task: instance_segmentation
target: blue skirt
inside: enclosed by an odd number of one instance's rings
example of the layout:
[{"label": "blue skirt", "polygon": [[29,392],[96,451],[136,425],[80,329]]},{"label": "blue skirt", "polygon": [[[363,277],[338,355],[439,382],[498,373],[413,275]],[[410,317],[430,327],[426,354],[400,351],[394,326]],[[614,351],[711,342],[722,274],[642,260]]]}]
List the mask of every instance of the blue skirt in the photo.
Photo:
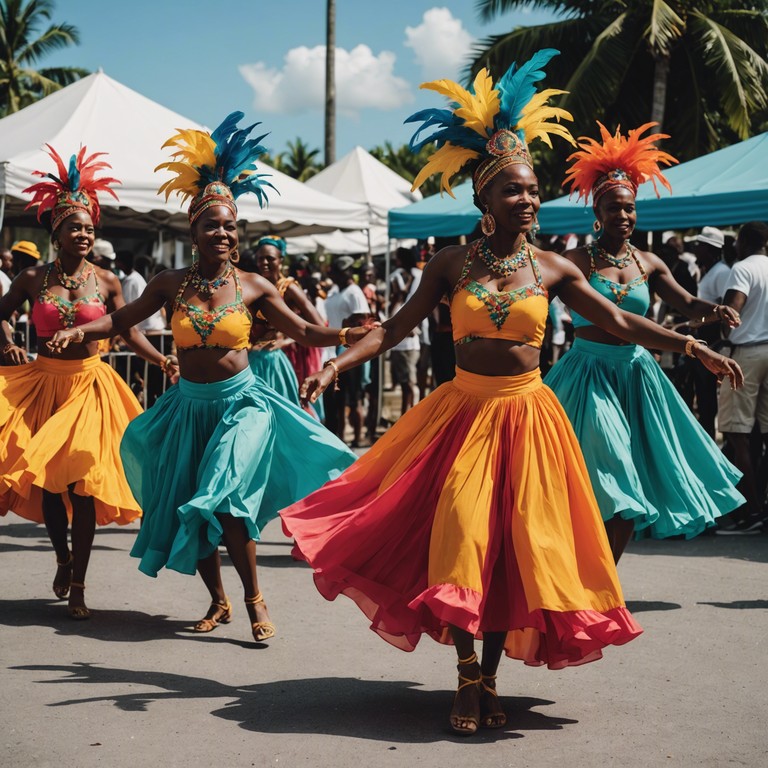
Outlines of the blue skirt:
[{"label": "blue skirt", "polygon": [[608,520],[616,516],[633,521],[638,537],[663,538],[678,535],[692,538],[715,523],[715,519],[744,503],[744,499],[735,487],[742,474],[726,458],[702,428],[653,357],[643,348],[635,345],[619,346],[576,339],[572,347],[549,372],[545,379],[563,406],[572,424],[583,453],[603,519]]},{"label": "blue skirt", "polygon": [[144,512],[143,522],[130,555],[141,559],[139,570],[154,577],[163,566],[188,574],[194,574],[199,560],[212,554],[222,540],[222,527],[216,514],[229,514],[244,520],[250,538],[258,541],[262,529],[282,509],[313,492],[351,465],[357,457],[336,437],[306,413],[257,380],[249,367],[225,381],[203,384],[183,380],[166,391],[150,409],[129,423],[121,444],[121,456],[130,488]]},{"label": "blue skirt", "polygon": [[255,376],[276,392],[298,406],[299,402],[298,392],[299,388],[299,383],[294,369],[285,353],[279,350],[251,350],[248,354],[249,365]]}]

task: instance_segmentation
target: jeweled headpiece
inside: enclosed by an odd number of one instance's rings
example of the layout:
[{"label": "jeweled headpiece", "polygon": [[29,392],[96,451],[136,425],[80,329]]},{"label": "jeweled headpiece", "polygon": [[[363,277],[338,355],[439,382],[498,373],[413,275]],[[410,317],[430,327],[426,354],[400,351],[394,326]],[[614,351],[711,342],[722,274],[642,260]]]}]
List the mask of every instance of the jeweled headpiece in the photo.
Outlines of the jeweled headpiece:
[{"label": "jeweled headpiece", "polygon": [[257,123],[242,129],[237,129],[237,124],[245,115],[241,112],[233,112],[211,133],[193,129],[180,130],[163,144],[163,148],[176,146],[177,150],[172,155],[173,160],[159,165],[155,170],[167,169],[177,175],[160,186],[158,194],[165,193],[166,201],[172,192],[182,197],[182,203],[191,197],[189,216],[191,225],[207,208],[216,205],[224,205],[237,215],[235,199],[246,192],[254,192],[262,208],[268,202],[264,187],[276,188],[265,180],[267,174],[256,174],[255,159],[266,152],[266,148],[260,144],[267,134],[251,140],[249,135]]},{"label": "jeweled headpiece", "polygon": [[100,208],[98,200],[98,192],[107,192],[117,199],[117,195],[109,185],[121,183],[116,179],[111,177],[96,178],[94,174],[103,169],[112,167],[105,162],[97,159],[107,153],[95,153],[86,157],[87,148],[82,146],[77,155],[71,155],[68,168],[58,153],[47,143],[47,153],[55,162],[59,176],[41,171],[34,171],[33,175],[50,180],[36,183],[25,189],[23,193],[33,193],[33,198],[24,210],[37,206],[37,217],[39,222],[44,213],[51,211],[51,232],[55,232],[62,222],[69,216],[78,211],[85,211],[91,216],[94,226],[98,225],[100,218]]},{"label": "jeweled headpiece", "polygon": [[276,248],[280,251],[281,256],[285,256],[287,248],[286,242],[282,237],[275,235],[267,235],[262,237],[255,243],[254,248],[256,250],[263,245],[270,245]]},{"label": "jeweled headpiece", "polygon": [[[410,149],[415,152],[434,141],[438,148],[415,179],[413,189],[417,188],[433,174],[442,173],[441,188],[453,196],[449,180],[467,163],[478,158],[484,159],[474,173],[475,192],[479,192],[500,170],[513,163],[523,163],[532,168],[532,162],[526,146],[534,139],[539,138],[551,147],[550,134],[558,135],[576,145],[566,126],[548,120],[573,120],[571,114],[565,110],[547,105],[548,98],[565,92],[553,88],[536,93],[536,83],[544,78],[543,67],[559,52],[553,49],[542,49],[518,69],[514,63],[494,87],[488,71],[484,68],[479,71],[469,91],[449,79],[424,83],[419,87],[440,92],[453,100],[449,109],[424,109],[410,116],[405,122],[423,122],[410,141]],[[427,138],[419,140],[419,134],[431,127],[438,128]]]},{"label": "jeweled headpiece", "polygon": [[678,162],[674,157],[656,147],[655,142],[660,139],[670,138],[665,134],[652,134],[641,138],[641,134],[658,123],[650,122],[628,132],[627,136],[622,136],[618,128],[614,136],[598,121],[602,143],[588,137],[580,137],[577,151],[569,156],[568,161],[573,161],[563,182],[563,186],[570,184],[571,195],[575,192],[586,201],[591,193],[593,206],[606,191],[619,186],[627,188],[635,195],[640,184],[648,180],[652,181],[657,198],[659,194],[656,180],[671,191],[671,186],[661,171],[660,165],[668,166]]}]

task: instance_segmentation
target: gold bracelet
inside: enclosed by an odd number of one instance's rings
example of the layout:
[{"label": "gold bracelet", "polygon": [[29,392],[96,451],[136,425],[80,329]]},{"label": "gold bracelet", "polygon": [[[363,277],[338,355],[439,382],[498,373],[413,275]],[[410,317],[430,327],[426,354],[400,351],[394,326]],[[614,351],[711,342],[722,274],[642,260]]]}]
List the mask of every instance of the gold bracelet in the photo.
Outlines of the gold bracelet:
[{"label": "gold bracelet", "polygon": [[704,341],[697,339],[692,336],[686,336],[685,355],[691,358],[696,358],[695,351],[696,347],[708,347],[708,344]]},{"label": "gold bracelet", "polygon": [[333,381],[334,387],[334,391],[339,392],[339,378],[340,372],[335,360],[331,359],[324,362],[323,368],[332,367],[334,372],[334,377]]},{"label": "gold bracelet", "polygon": [[85,334],[82,328],[74,328],[75,332],[78,334],[77,338],[73,338],[74,343],[78,343],[78,344],[83,342]]},{"label": "gold bracelet", "polygon": [[346,339],[347,334],[351,327],[343,327],[339,332],[338,337],[339,345],[344,347],[348,347],[349,345]]},{"label": "gold bracelet", "polygon": [[2,350],[2,354],[5,355],[9,352],[12,347],[16,346],[14,342],[9,342],[4,346]]}]

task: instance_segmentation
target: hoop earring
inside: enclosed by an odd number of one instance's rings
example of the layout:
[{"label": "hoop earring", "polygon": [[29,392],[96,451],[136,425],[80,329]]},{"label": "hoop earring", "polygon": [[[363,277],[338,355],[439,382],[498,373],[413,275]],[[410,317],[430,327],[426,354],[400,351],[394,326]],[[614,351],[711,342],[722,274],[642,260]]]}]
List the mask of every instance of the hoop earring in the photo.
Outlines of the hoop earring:
[{"label": "hoop earring", "polygon": [[534,216],[534,219],[531,231],[532,238],[536,238],[540,230],[540,227],[537,216]]},{"label": "hoop earring", "polygon": [[597,233],[601,230],[602,226],[601,222],[600,221],[596,219],[593,224],[592,227],[594,232]]},{"label": "hoop earring", "polygon": [[496,229],[496,223],[494,217],[487,208],[481,219],[481,230],[486,237],[493,235]]},{"label": "hoop earring", "polygon": [[60,243],[57,241],[52,241],[52,246],[55,251],[58,251],[60,248]]},{"label": "hoop earring", "polygon": [[234,264],[238,263],[240,259],[240,255],[237,249],[236,247],[230,254],[229,260]]},{"label": "hoop earring", "polygon": [[196,243],[193,243],[191,248],[192,254],[192,258],[193,262],[197,261],[199,257],[199,252],[198,247]]}]

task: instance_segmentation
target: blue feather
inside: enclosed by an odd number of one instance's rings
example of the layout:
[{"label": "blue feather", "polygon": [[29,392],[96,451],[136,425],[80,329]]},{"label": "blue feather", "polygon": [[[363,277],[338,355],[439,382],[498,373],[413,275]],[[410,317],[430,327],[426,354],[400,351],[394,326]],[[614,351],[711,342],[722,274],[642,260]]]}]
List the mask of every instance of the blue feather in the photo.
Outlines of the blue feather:
[{"label": "blue feather", "polygon": [[80,178],[80,173],[77,164],[77,157],[74,153],[70,159],[68,171],[69,188],[72,192],[79,190]]},{"label": "blue feather", "polygon": [[536,93],[536,84],[544,78],[545,74],[543,69],[550,60],[560,52],[555,49],[542,49],[533,55],[531,59],[518,69],[514,63],[496,85],[500,99],[500,109],[495,119],[495,128],[510,128],[516,125],[521,118],[523,109]]}]

